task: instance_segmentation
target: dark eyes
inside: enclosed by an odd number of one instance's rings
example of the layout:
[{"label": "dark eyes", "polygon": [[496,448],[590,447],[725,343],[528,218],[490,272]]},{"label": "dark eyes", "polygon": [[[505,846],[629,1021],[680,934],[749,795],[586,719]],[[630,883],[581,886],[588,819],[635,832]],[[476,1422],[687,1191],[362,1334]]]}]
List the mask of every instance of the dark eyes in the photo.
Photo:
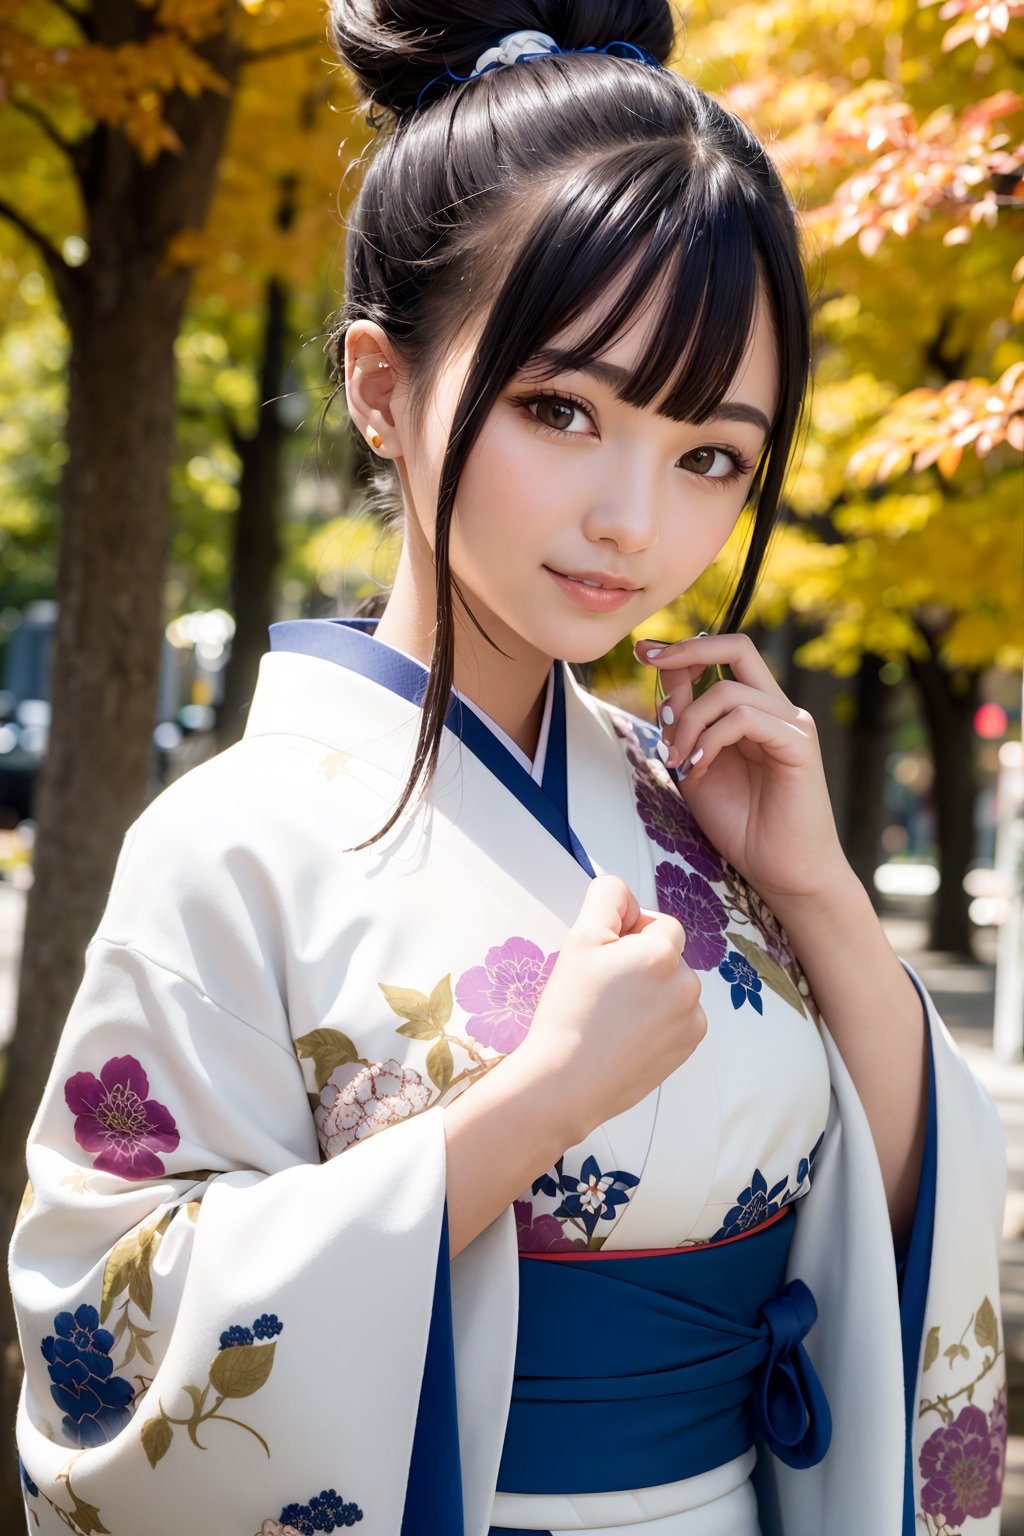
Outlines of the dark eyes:
[{"label": "dark eyes", "polygon": [[[545,391],[517,398],[516,403],[545,431],[561,437],[586,436],[593,421],[591,410],[584,402],[571,395],[550,391]],[[703,445],[681,456],[679,466],[698,477],[722,487],[751,472],[755,465],[736,450]]]}]

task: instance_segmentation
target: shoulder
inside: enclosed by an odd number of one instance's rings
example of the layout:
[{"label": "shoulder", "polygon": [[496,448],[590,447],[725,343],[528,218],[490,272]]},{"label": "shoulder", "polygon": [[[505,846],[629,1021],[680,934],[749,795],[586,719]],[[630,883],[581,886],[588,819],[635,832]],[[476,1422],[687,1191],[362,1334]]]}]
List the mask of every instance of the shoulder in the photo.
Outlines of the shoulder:
[{"label": "shoulder", "polygon": [[287,969],[288,935],[294,924],[297,890],[316,887],[310,872],[328,862],[343,864],[347,829],[342,825],[336,838],[326,833],[319,797],[334,788],[321,768],[326,748],[280,737],[247,738],[188,772],[158,795],[127,830],[95,940],[126,948],[183,977],[237,1011],[247,1013],[249,999],[224,999],[224,984],[242,985],[244,977],[283,992]]}]

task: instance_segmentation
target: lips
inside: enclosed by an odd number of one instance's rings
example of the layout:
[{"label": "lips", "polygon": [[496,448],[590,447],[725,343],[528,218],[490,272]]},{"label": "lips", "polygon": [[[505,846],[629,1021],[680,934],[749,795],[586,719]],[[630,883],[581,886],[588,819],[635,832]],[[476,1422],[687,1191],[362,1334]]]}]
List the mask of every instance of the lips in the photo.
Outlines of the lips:
[{"label": "lips", "polygon": [[579,573],[567,575],[545,567],[553,582],[576,607],[593,614],[605,614],[617,611],[629,603],[640,589],[632,586],[596,584],[607,582],[621,582],[623,578],[610,576],[606,573]]},{"label": "lips", "polygon": [[624,578],[605,573],[589,571],[579,572],[563,572],[549,568],[555,574],[570,580],[607,590],[638,591],[640,587]]}]

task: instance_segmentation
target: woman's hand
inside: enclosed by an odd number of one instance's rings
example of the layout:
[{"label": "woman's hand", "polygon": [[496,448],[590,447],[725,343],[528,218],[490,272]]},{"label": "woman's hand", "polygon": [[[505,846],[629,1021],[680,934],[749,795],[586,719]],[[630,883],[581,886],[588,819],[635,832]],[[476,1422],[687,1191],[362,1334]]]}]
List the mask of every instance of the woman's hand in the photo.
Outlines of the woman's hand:
[{"label": "woman's hand", "polygon": [[[769,903],[814,900],[848,884],[852,873],[841,848],[826,785],[813,716],[789,702],[749,637],[739,633],[695,637],[672,644],[640,641],[634,650],[639,660],[661,670],[666,697],[658,710],[670,768],[679,766],[685,785],[680,791],[709,840]],[[729,665],[734,679],[717,681],[694,700],[693,683],[708,666]]]},{"label": "woman's hand", "polygon": [[567,934],[539,1002],[528,1035],[511,1058],[543,1085],[556,1088],[550,1097],[574,1145],[599,1123],[628,1109],[654,1089],[694,1051],[706,1033],[707,1021],[700,1003],[701,979],[682,958],[686,932],[674,917],[642,909],[634,895],[619,877],[602,873],[590,883],[577,920]]},{"label": "woman's hand", "polygon": [[578,918],[566,935],[524,1041],[493,1065],[444,1108],[450,1255],[454,1257],[569,1148],[578,1144],[599,1124],[640,1101],[692,1054],[706,1034],[707,1022],[700,1004],[701,981],[681,957],[686,935],[676,918],[642,910],[636,898],[616,875],[600,875],[589,884]]}]

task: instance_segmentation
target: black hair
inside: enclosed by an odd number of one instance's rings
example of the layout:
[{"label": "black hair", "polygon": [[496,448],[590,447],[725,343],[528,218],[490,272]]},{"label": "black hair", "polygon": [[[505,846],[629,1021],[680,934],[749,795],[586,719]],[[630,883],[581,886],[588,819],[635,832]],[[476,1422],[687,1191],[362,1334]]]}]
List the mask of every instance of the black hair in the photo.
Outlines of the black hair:
[{"label": "black hair", "polygon": [[454,597],[480,630],[449,567],[449,533],[460,476],[483,424],[507,381],[557,334],[596,305],[619,274],[632,270],[619,298],[574,349],[566,367],[584,366],[599,356],[653,300],[662,307],[656,339],[619,395],[632,405],[652,404],[672,419],[699,422],[714,414],[731,385],[748,345],[759,292],[767,302],[778,356],[779,403],[748,494],[755,508],[749,549],[722,627],[737,629],[749,606],[778,516],[785,477],[802,418],[810,367],[809,309],[794,208],[764,147],[742,121],[682,75],[635,59],[595,51],[546,54],[457,83],[447,75],[468,76],[480,55],[513,30],[543,30],[563,49],[599,49],[615,40],[634,45],[664,65],[675,39],[667,0],[442,0],[331,0],[332,40],[370,98],[373,122],[382,130],[348,223],[345,301],[327,347],[339,379],[343,375],[344,331],[359,317],[379,323],[408,367],[413,424],[426,402],[437,365],[471,318],[484,318],[483,328],[454,416],[439,482],[435,540],[437,626],[415,759],[397,809],[366,847],[393,827],[421,780],[428,785],[437,763],[454,671]]}]

